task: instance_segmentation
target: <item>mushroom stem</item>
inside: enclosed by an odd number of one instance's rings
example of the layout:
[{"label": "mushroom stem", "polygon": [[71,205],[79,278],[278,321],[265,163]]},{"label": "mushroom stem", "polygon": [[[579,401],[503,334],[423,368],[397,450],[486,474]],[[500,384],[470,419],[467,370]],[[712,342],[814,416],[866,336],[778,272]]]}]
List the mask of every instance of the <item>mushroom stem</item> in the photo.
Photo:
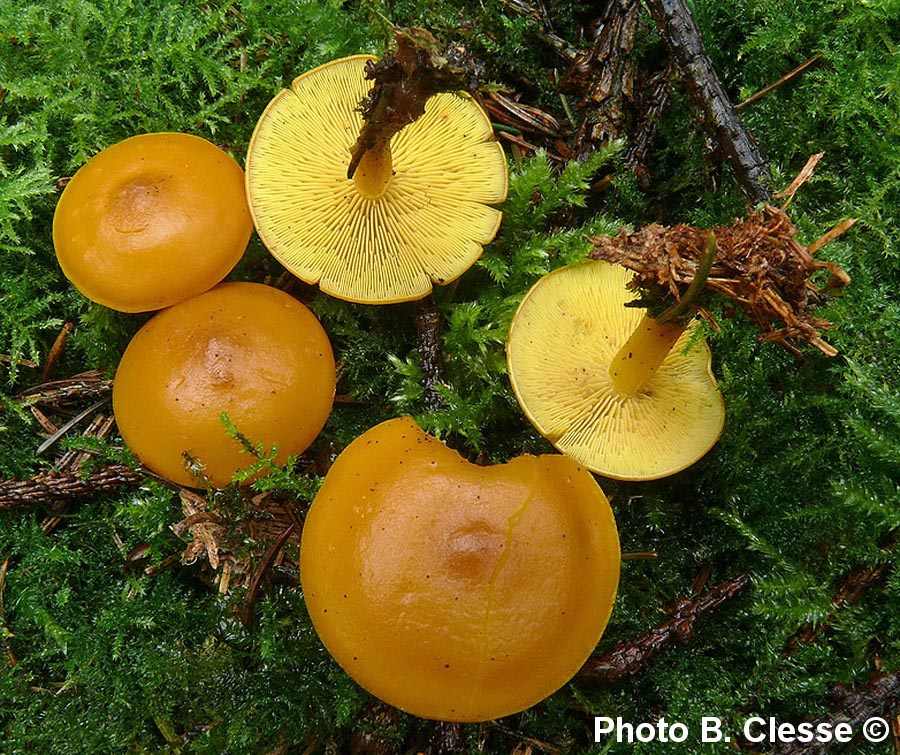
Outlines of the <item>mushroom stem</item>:
[{"label": "mushroom stem", "polygon": [[353,177],[354,182],[361,195],[367,199],[376,199],[384,194],[393,176],[392,157],[389,140],[385,140],[383,144],[379,144],[364,152],[357,165]]},{"label": "mushroom stem", "polygon": [[686,328],[685,324],[662,323],[645,313],[637,327],[612,359],[609,371],[615,389],[622,395],[635,395],[642,390],[665,359],[678,339]]},{"label": "mushroom stem", "polygon": [[674,306],[655,316],[645,313],[637,327],[611,361],[609,372],[614,386],[621,395],[634,395],[643,390],[687,327],[693,315],[693,306],[705,283],[715,258],[717,246],[714,233],[710,232],[707,236],[703,255],[699,262],[697,274],[681,299]]}]

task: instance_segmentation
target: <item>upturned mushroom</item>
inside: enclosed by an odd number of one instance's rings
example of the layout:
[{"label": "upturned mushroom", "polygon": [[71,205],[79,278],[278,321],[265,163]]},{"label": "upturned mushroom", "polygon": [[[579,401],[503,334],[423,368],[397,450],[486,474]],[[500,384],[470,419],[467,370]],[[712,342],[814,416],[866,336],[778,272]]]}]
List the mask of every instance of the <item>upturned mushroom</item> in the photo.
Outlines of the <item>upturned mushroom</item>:
[{"label": "upturned mushroom", "polygon": [[253,228],[243,188],[243,170],[228,154],[203,138],[181,133],[153,133],[131,137],[100,152],[79,169],[66,186],[56,208],[53,224],[53,238],[58,260],[63,271],[80,292],[93,301],[123,312],[151,311],[171,305],[211,288],[225,277],[242,256]]},{"label": "upturned mushroom", "polygon": [[590,472],[562,455],[522,456],[501,465],[482,467],[470,463],[405,417],[377,425],[348,446],[330,469],[304,523],[300,554],[301,583],[311,619],[325,646],[354,680],[387,703],[420,717],[457,721],[480,721],[508,715],[534,705],[564,685],[585,662],[607,625],[617,588],[620,560],[618,537],[611,507]]},{"label": "upturned mushroom", "polygon": [[389,303],[419,299],[431,292],[433,283],[447,284],[469,269],[498,230],[502,213],[489,205],[503,201],[507,190],[507,167],[501,146],[494,138],[489,119],[475,101],[466,94],[440,93],[428,98],[422,115],[389,138],[354,156],[353,150],[363,125],[360,107],[372,86],[365,75],[374,58],[358,54],[320,66],[296,78],[289,89],[276,94],[260,118],[248,148],[246,182],[251,213],[260,238],[273,255],[297,277],[338,298],[364,303]]},{"label": "upturned mushroom", "polygon": [[267,453],[276,446],[275,463],[284,463],[292,455],[302,453],[314,440],[330,415],[335,389],[335,367],[330,341],[315,316],[301,303],[280,290],[254,283],[223,283],[209,291],[168,308],[147,321],[129,344],[116,371],[113,392],[114,415],[124,441],[144,465],[170,480],[185,486],[225,486],[237,471],[251,466],[256,460],[223,424],[223,413],[248,441],[262,445]]},{"label": "upturned mushroom", "polygon": [[507,342],[508,371],[516,398],[529,420],[556,448],[600,475],[623,480],[651,480],[671,475],[692,465],[714,445],[724,426],[725,406],[711,369],[711,354],[704,340],[693,333],[688,306],[658,318],[626,305],[634,296],[627,286],[633,274],[618,266],[600,261],[588,261],[558,269],[540,279],[524,298],[513,319]]}]

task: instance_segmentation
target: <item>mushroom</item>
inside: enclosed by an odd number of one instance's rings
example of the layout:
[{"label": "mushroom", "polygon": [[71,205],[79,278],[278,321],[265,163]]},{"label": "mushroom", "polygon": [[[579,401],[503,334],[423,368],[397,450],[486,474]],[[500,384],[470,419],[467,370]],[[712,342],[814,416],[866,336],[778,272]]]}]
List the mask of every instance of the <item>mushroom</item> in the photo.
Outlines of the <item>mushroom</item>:
[{"label": "mushroom", "polygon": [[256,283],[225,283],[156,314],[138,332],[127,347],[116,372],[113,391],[114,414],[123,440],[145,466],[172,481],[185,486],[225,486],[236,472],[252,465],[257,460],[227,431],[222,420],[223,413],[245,439],[268,450],[276,446],[275,463],[284,463],[292,455],[302,453],[320,432],[331,410],[335,389],[335,367],[330,341],[315,316],[301,303],[280,290]]},{"label": "mushroom", "polygon": [[304,523],[300,553],[301,584],[312,622],[327,649],[354,680],[387,703],[420,717],[456,721],[481,721],[512,714],[539,702],[565,684],[588,658],[608,622],[618,583],[620,556],[615,520],[606,498],[590,472],[562,455],[524,456],[496,466],[476,466],[422,430],[409,418],[397,418],[375,426],[350,444],[331,467]]},{"label": "mushroom", "polygon": [[627,287],[633,273],[603,261],[588,261],[558,269],[541,278],[523,299],[513,319],[507,342],[508,371],[516,398],[529,420],[555,447],[598,474],[622,480],[648,480],[664,477],[685,469],[703,456],[716,443],[724,424],[724,404],[711,370],[710,349],[682,316],[666,322],[625,305],[633,296]]},{"label": "mushroom", "polygon": [[181,133],[153,133],[131,137],[98,153],[76,172],[62,193],[53,218],[53,238],[58,261],[66,277],[89,299],[122,312],[138,312],[163,308],[207,290],[223,279],[242,256],[253,229],[243,187],[243,170],[228,154],[203,138]]},{"label": "mushroom", "polygon": [[276,95],[260,118],[248,147],[246,181],[250,209],[260,238],[274,256],[296,276],[339,298],[362,303],[388,303],[420,299],[431,291],[433,282],[444,284],[457,278],[474,263],[499,227],[501,212],[486,205],[504,200],[507,189],[507,167],[501,146],[494,139],[489,119],[473,99],[465,94],[440,93],[427,100],[424,114],[379,148],[365,152],[352,178],[347,175],[353,147],[362,124],[359,104],[367,96],[366,64],[375,58],[360,54],[322,65],[294,79],[291,88]]}]

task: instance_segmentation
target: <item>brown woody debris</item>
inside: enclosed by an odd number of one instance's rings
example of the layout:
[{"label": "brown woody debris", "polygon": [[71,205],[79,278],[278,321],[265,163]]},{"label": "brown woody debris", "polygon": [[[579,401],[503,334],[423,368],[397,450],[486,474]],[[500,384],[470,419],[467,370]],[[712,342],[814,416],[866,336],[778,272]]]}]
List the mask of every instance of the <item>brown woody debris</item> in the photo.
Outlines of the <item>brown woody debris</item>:
[{"label": "brown woody debris", "polygon": [[51,472],[27,479],[0,479],[0,511],[36,505],[46,505],[107,492],[114,492],[122,487],[138,485],[144,479],[141,475],[130,468],[120,465],[109,465],[93,470],[89,475],[83,475],[78,472]]},{"label": "brown woody debris", "polygon": [[703,595],[695,600],[680,599],[674,604],[666,621],[631,640],[618,643],[606,653],[589,658],[575,677],[582,682],[595,685],[611,684],[634,675],[641,671],[659,651],[676,641],[686,643],[693,635],[697,620],[743,591],[751,583],[748,575],[742,573],[713,587]]},{"label": "brown woody debris", "polygon": [[37,404],[55,406],[63,406],[71,402],[80,400],[102,398],[108,396],[112,390],[112,381],[106,378],[102,370],[90,370],[68,378],[49,381],[30,387],[19,394],[16,399],[27,404]]},{"label": "brown woody debris", "polygon": [[[235,587],[247,589],[241,617],[249,624],[258,591],[271,570],[277,568],[279,575],[296,576],[298,569],[296,559],[283,547],[289,542],[298,546],[302,523],[292,503],[280,501],[270,493],[260,494],[247,501],[240,514],[211,510],[207,498],[183,487],[179,492],[184,518],[169,527],[177,536],[189,538],[182,553],[176,556],[184,566],[198,566],[199,576],[224,595]],[[256,544],[249,552],[245,545],[249,542]]]},{"label": "brown woody debris", "polygon": [[[900,712],[900,673],[877,675],[873,680],[861,687],[849,688],[842,685],[835,685],[831,692],[831,697],[839,707],[834,711],[818,718],[812,723],[815,731],[820,724],[829,724],[832,729],[839,723],[848,723],[854,732],[860,732],[864,723],[875,716],[887,722],[892,721]],[[795,742],[778,747],[773,751],[773,755],[823,755],[841,746],[835,740],[826,742],[801,743]]]},{"label": "brown woody debris", "polygon": [[[873,587],[883,582],[890,572],[892,565],[891,560],[886,560],[874,567],[862,566],[851,571],[843,579],[832,601],[833,611],[822,621],[817,624],[807,623],[788,639],[784,652],[785,655],[793,655],[801,644],[809,643],[817,640],[820,636],[829,634],[838,619],[840,612],[855,604]],[[894,549],[900,541],[900,529],[892,531],[884,543],[879,546],[883,552],[887,553]]]},{"label": "brown woody debris", "polygon": [[[849,276],[835,263],[818,260],[796,238],[797,230],[783,209],[768,206],[744,219],[737,219],[732,225],[713,228],[717,245],[715,261],[706,281],[706,291],[722,294],[737,303],[761,332],[760,340],[777,342],[795,354],[801,353],[797,344],[808,343],[831,357],[838,352],[821,337],[821,332],[831,327],[829,322],[811,313],[811,306],[821,298],[821,290],[811,282],[811,277],[820,270],[828,270],[830,274],[826,290],[849,284]],[[636,273],[631,288],[641,292],[640,305],[651,305],[651,313],[681,299],[684,290],[696,277],[709,231],[688,225],[664,226],[654,224],[634,233],[622,232],[615,238],[599,237],[590,239],[595,248],[590,257],[620,264]]]}]

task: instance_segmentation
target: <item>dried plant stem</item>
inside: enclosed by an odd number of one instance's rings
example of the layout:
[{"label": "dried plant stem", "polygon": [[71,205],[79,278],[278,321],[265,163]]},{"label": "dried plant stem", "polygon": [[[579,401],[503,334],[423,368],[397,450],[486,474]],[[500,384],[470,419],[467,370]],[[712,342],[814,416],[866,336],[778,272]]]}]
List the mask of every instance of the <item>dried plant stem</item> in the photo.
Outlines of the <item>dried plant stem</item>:
[{"label": "dried plant stem", "polygon": [[768,94],[784,85],[810,68],[818,63],[821,59],[821,55],[815,55],[783,76],[773,83],[756,92],[739,103],[735,105],[735,110],[745,107],[761,99]]},{"label": "dried plant stem", "polygon": [[267,548],[249,582],[242,609],[241,616],[242,621],[245,626],[250,626],[253,616],[253,611],[260,585],[264,576],[272,566],[279,553],[294,531],[295,525],[291,522]]},{"label": "dried plant stem", "polygon": [[610,684],[634,675],[641,671],[659,651],[676,641],[683,643],[688,641],[694,633],[697,620],[744,590],[750,583],[748,575],[740,574],[713,587],[697,600],[682,599],[677,601],[668,620],[629,641],[619,643],[606,653],[589,658],[575,678],[591,685]]},{"label": "dried plant stem", "polygon": [[117,490],[123,487],[139,485],[143,478],[138,472],[122,465],[108,465],[94,470],[86,476],[73,472],[53,472],[22,480],[12,479],[0,480],[0,511],[39,505],[46,505]]}]

